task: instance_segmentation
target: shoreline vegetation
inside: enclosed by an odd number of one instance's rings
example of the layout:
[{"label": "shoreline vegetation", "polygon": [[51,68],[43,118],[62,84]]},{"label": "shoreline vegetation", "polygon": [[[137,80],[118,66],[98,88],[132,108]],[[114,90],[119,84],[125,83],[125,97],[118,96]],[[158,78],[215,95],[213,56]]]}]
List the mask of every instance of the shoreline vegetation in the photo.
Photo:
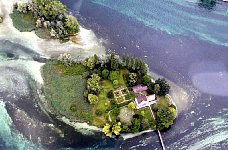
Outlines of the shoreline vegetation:
[{"label": "shoreline vegetation", "polygon": [[[148,67],[144,62],[136,58],[126,56],[120,57],[113,54],[103,57],[94,56],[85,58],[77,59],[72,55],[64,53],[60,55],[58,59],[51,59],[42,67],[43,85],[44,100],[49,113],[54,113],[57,118],[65,118],[61,121],[66,121],[72,125],[78,122],[82,122],[96,127],[90,128],[93,130],[102,129],[106,136],[113,137],[119,137],[121,133],[137,133],[137,134],[156,129],[163,130],[170,127],[176,117],[176,107],[171,101],[167,95],[170,88],[165,79],[160,78],[151,83],[152,77],[148,75]],[[58,39],[62,42],[70,41],[75,42],[75,38],[79,31],[79,25],[76,18],[67,14],[66,8],[61,2],[54,0],[33,0],[32,3],[15,3],[13,12],[10,15],[15,28],[22,32],[30,32],[34,31],[39,38],[48,39]],[[153,103],[145,107],[140,108],[135,102],[141,97],[146,98],[154,96]],[[135,86],[146,86],[145,90],[138,93],[133,91]],[[156,121],[152,118],[149,107],[151,107],[156,117]]]},{"label": "shoreline vegetation", "polygon": [[73,16],[67,14],[66,6],[63,5],[60,1],[52,0],[33,0],[32,2],[22,3],[18,2],[14,4],[14,9],[10,16],[11,17],[13,21],[13,25],[21,32],[28,32],[35,31],[35,34],[39,37],[45,39],[49,39],[53,38],[55,39],[59,39],[62,41],[67,41],[69,40],[71,36],[75,36],[79,31],[79,25],[77,19]]},{"label": "shoreline vegetation", "polygon": [[[101,128],[105,135],[111,137],[116,137],[120,136],[120,133],[137,133],[149,130],[153,130],[157,129],[162,130],[169,128],[172,124],[177,115],[176,112],[176,107],[167,95],[169,91],[170,87],[164,79],[158,78],[155,82],[151,82],[152,77],[147,74],[147,65],[142,61],[133,57],[125,56],[121,59],[119,56],[112,54],[103,59],[95,55],[84,60],[78,61],[72,60],[70,55],[65,53],[59,56],[58,60],[51,60],[44,65],[42,69],[42,73],[44,80],[44,87],[43,87],[45,98],[48,103],[48,107],[52,108],[57,116],[66,118],[73,122],[86,122],[87,124]],[[155,93],[156,97],[156,103],[139,109],[136,108],[136,98],[145,95],[150,95]],[[143,85],[149,88],[141,93],[134,93],[133,88],[138,85]],[[149,107],[151,107],[157,119],[153,120]],[[119,90],[122,95],[118,95]]]}]

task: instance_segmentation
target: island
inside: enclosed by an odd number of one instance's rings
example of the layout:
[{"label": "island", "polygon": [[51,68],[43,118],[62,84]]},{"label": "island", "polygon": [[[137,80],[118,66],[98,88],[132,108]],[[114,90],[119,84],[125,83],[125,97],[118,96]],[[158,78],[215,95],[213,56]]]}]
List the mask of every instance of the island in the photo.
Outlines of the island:
[{"label": "island", "polygon": [[[42,86],[42,93],[45,97],[41,103],[45,106],[46,111],[62,121],[64,117],[71,122],[79,122],[94,126],[103,131],[106,136],[111,137],[118,137],[123,133],[136,133],[148,130],[164,130],[170,127],[177,115],[176,107],[169,95],[170,86],[164,78],[159,78],[155,80],[150,76],[147,64],[139,59],[125,55],[120,58],[120,56],[113,54],[102,56],[96,55],[81,59],[72,56],[66,53],[62,53],[58,58],[51,58],[47,60],[41,71],[44,82]],[[65,6],[60,2],[56,0],[33,0],[32,2],[24,3],[16,3],[11,17],[15,28],[22,32],[34,32],[39,37],[43,39],[58,39],[62,42],[70,41],[74,42],[77,41],[76,35],[80,32],[77,19],[73,16],[69,15]]]},{"label": "island", "polygon": [[[95,55],[84,60],[72,60],[70,55],[65,53],[65,54],[60,55],[58,59],[51,60],[44,65],[42,69],[42,72],[44,80],[44,87],[43,87],[45,98],[50,108],[53,112],[56,115],[65,117],[72,121],[86,122],[90,125],[96,126],[104,129],[102,130],[108,137],[118,136],[122,133],[135,133],[151,129],[156,129],[163,130],[168,128],[172,125],[176,115],[176,108],[167,94],[168,94],[170,87],[165,79],[160,78],[154,81],[151,76],[148,75],[147,65],[141,60],[126,55],[121,58],[117,55],[113,54],[109,55],[104,58],[100,58],[96,55]],[[154,114],[156,119],[152,118]]]}]

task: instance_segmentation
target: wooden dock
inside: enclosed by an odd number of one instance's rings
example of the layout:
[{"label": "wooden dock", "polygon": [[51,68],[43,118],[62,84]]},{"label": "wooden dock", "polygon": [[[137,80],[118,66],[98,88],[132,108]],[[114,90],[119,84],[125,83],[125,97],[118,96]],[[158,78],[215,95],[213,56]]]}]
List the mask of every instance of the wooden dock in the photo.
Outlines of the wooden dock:
[{"label": "wooden dock", "polygon": [[[157,130],[159,137],[161,145],[163,149],[164,150],[166,150],[163,140],[161,135],[160,130],[157,129]],[[153,119],[156,120],[156,119],[152,110],[150,106],[148,106],[150,109]]]}]

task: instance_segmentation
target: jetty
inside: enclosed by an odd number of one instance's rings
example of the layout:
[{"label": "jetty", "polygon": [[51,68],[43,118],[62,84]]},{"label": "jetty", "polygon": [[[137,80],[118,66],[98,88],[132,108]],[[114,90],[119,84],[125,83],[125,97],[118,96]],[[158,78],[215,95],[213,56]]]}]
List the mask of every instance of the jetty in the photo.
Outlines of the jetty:
[{"label": "jetty", "polygon": [[[162,137],[159,129],[157,129],[158,134],[162,148],[164,150],[166,150]],[[154,120],[156,120],[156,119],[153,112],[151,108],[151,106],[147,106],[150,108],[151,114]]]}]

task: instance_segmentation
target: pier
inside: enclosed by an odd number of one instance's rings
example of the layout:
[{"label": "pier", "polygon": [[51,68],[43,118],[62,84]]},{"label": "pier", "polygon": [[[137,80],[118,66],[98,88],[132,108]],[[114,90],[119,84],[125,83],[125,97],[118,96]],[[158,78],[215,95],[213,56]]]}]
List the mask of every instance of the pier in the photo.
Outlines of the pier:
[{"label": "pier", "polygon": [[[162,148],[164,150],[166,150],[163,140],[161,135],[160,130],[157,129],[158,134]],[[148,106],[150,109],[153,119],[156,120],[156,119],[152,110],[150,106]]]}]

